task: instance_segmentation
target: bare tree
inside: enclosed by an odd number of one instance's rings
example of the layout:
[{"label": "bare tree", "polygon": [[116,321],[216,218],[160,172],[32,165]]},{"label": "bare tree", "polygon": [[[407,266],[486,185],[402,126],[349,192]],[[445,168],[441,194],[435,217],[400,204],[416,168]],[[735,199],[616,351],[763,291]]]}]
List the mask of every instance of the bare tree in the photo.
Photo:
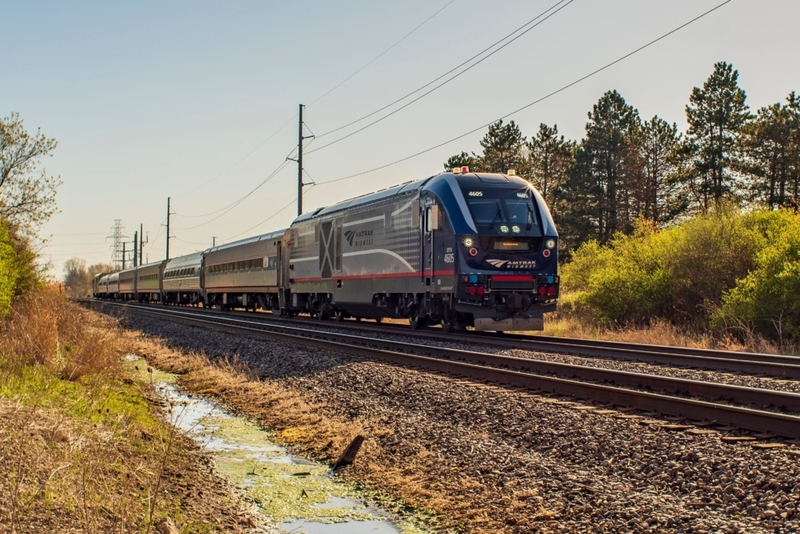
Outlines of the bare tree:
[{"label": "bare tree", "polygon": [[57,141],[44,136],[39,129],[33,137],[26,131],[18,113],[12,112],[11,116],[0,120],[0,217],[10,222],[25,232],[34,232],[56,212],[55,196],[57,187],[61,184],[60,177],[48,176],[44,168],[39,168],[42,158],[50,154],[57,147]]},{"label": "bare tree", "polygon": [[91,278],[89,273],[86,268],[86,262],[79,258],[75,257],[66,261],[64,267],[64,283],[70,296],[74,298],[77,297],[84,297],[91,293]]}]

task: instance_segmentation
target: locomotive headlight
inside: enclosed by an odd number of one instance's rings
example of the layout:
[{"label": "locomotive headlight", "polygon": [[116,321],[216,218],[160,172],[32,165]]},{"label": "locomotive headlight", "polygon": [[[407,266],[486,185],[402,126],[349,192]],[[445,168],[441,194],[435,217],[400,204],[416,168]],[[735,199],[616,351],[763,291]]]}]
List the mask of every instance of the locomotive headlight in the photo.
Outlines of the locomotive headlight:
[{"label": "locomotive headlight", "polygon": [[472,238],[468,237],[463,240],[463,245],[468,248],[472,247],[474,243]]},{"label": "locomotive headlight", "polygon": [[551,249],[555,247],[555,240],[551,239],[548,239],[545,244],[548,249]]}]

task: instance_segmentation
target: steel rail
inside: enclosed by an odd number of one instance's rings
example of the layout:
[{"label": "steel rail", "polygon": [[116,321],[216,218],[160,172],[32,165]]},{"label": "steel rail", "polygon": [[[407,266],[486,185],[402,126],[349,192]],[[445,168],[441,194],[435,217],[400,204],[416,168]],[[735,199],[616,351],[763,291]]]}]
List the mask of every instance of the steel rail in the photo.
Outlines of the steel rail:
[{"label": "steel rail", "polygon": [[[586,357],[595,357],[644,363],[770,376],[787,379],[800,379],[800,358],[792,356],[720,351],[716,350],[634,344],[629,343],[567,338],[549,338],[542,336],[504,335],[473,333],[466,335],[439,333],[435,331],[415,330],[412,335],[419,338],[441,341],[504,347],[516,350],[562,353]],[[249,317],[265,322],[296,323],[312,328],[317,324],[327,326],[331,323],[318,323],[313,321],[279,317],[263,314],[249,315]],[[358,328],[397,335],[411,335],[409,330],[397,326],[357,323]],[[225,312],[195,309],[199,313],[206,313],[221,316],[241,316],[240,312]],[[137,307],[146,305],[128,304]]]},{"label": "steel rail", "polygon": [[[328,339],[309,337],[309,331],[298,328],[265,324],[232,317],[210,318],[198,313],[175,310],[132,307],[137,312],[206,327],[211,327],[235,333],[244,333],[373,358],[378,357],[403,364],[485,380],[601,402],[682,417],[692,420],[709,420],[750,430],[795,438],[800,437],[800,416],[683,397],[679,397],[603,384],[529,373],[530,365],[543,362],[434,347],[423,347],[413,344],[318,331],[313,333],[325,334]],[[656,377],[660,380],[674,381],[682,387],[696,388],[692,391],[711,396],[727,390],[728,398],[751,399],[760,405],[767,404],[796,407],[800,405],[800,394],[762,389]],[[559,364],[559,368],[585,379],[600,380],[606,370]],[[449,358],[471,356],[476,359],[519,364],[515,369],[493,367]],[[620,381],[640,379],[647,380],[654,376],[615,371],[609,375]],[[417,348],[439,356],[450,354],[445,358],[387,350],[385,346],[400,349]],[[379,348],[364,345],[364,343],[384,346]]]}]

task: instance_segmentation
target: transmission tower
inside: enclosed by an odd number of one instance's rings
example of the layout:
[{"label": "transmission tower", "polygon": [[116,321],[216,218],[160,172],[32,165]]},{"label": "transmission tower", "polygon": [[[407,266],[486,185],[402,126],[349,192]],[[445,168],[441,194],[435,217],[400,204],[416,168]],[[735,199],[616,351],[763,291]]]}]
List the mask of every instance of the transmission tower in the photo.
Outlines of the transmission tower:
[{"label": "transmission tower", "polygon": [[114,225],[110,230],[112,234],[105,239],[113,239],[113,240],[111,261],[117,271],[124,267],[123,264],[124,259],[123,254],[123,241],[130,236],[124,235],[124,228],[121,223],[121,219],[115,219]]}]

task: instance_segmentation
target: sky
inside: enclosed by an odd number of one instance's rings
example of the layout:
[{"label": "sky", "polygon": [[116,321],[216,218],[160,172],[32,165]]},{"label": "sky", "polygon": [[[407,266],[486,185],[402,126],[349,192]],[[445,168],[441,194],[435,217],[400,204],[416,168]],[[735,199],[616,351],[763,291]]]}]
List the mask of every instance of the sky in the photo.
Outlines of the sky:
[{"label": "sky", "polygon": [[[65,260],[77,256],[89,264],[111,261],[111,228],[119,218],[129,239],[143,224],[145,262],[165,257],[166,201],[171,197],[171,258],[219,244],[287,227],[296,214],[297,166],[285,158],[296,155],[299,103],[305,106],[305,157],[305,186],[304,211],[439,173],[448,157],[463,151],[478,151],[486,128],[402,162],[388,165],[472,131],[552,93],[719,5],[724,0],[501,0],[494,2],[470,0],[227,1],[120,2],[46,1],[2,3],[0,117],[18,111],[28,130],[58,139],[58,148],[42,162],[49,175],[62,177],[57,199],[60,211],[41,230],[48,242],[42,252],[53,276],[60,278]],[[800,86],[798,59],[800,4],[797,0],[733,0],[712,13],[613,66],[511,116],[527,137],[536,133],[540,123],[555,124],[568,139],[581,139],[590,109],[605,92],[615,88],[646,120],[657,115],[686,129],[685,109],[691,89],[704,83],[718,60],[733,63],[752,110],[780,101]],[[393,115],[341,141],[325,146],[412,100],[406,100],[348,128],[328,133],[371,113],[431,82],[546,11],[552,16],[470,70]]]}]

